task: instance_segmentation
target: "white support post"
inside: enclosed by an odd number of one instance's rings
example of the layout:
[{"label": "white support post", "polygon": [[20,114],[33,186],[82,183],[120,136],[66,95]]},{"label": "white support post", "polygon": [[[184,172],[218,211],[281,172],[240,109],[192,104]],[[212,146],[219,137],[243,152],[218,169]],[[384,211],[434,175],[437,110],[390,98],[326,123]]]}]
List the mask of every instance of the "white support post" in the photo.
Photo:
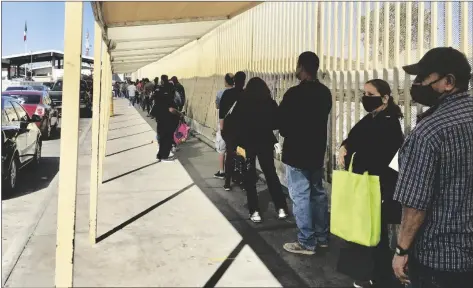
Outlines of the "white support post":
[{"label": "white support post", "polygon": [[100,106],[102,94],[101,91],[102,53],[102,38],[101,40],[102,30],[98,23],[95,21],[94,30],[94,45],[95,49],[94,58],[94,67],[93,92],[94,90],[93,101],[92,138],[92,154],[91,167],[90,192],[89,215],[89,240],[91,244],[95,244],[97,236],[97,208],[99,181],[99,160],[100,156],[99,152],[100,118],[101,107]]},{"label": "white support post", "polygon": [[79,107],[82,41],[82,32],[83,2],[65,2],[64,65],[63,94],[68,96],[63,99],[62,135],[61,140],[60,158],[57,227],[56,257],[55,278],[55,287],[73,287],[73,274],[76,204],[76,200],[78,168]]}]

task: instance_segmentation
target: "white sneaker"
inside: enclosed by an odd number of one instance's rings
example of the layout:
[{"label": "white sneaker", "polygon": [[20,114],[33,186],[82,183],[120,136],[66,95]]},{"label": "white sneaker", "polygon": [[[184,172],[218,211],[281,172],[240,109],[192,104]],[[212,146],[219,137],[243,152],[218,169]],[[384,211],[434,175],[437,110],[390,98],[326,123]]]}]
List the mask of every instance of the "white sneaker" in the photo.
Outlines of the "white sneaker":
[{"label": "white sneaker", "polygon": [[262,219],[260,215],[259,216],[259,212],[255,211],[251,216],[250,214],[250,220],[255,223],[259,223],[262,222]]},{"label": "white sneaker", "polygon": [[285,219],[289,216],[288,215],[284,209],[279,209],[278,212],[278,219],[283,220],[281,219]]},{"label": "white sneaker", "polygon": [[165,159],[161,159],[160,162],[174,162],[175,158],[174,156],[169,156],[169,157]]}]

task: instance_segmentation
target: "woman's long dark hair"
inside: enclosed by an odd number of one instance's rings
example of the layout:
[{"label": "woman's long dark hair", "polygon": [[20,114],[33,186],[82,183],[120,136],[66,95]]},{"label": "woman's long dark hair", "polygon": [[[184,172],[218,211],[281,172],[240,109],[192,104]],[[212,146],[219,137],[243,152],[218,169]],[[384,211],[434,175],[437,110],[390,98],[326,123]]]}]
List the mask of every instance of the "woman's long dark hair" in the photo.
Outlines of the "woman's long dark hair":
[{"label": "woman's long dark hair", "polygon": [[401,108],[395,103],[393,98],[391,95],[391,89],[389,84],[385,81],[381,79],[373,79],[368,81],[367,80],[366,84],[370,84],[374,86],[375,87],[382,97],[386,95],[390,96],[389,97],[388,104],[386,108],[386,112],[390,115],[399,118],[403,118],[403,114]]},{"label": "woman's long dark hair", "polygon": [[255,78],[250,79],[247,84],[245,89],[242,95],[242,100],[261,103],[272,99],[271,94],[271,92],[264,80],[258,77],[253,77]]}]

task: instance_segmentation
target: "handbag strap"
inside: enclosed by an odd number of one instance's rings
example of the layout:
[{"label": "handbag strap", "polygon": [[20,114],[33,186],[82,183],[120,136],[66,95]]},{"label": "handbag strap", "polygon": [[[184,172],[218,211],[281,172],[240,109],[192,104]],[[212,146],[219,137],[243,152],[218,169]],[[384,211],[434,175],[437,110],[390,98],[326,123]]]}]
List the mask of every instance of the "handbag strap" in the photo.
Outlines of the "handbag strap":
[{"label": "handbag strap", "polygon": [[347,171],[352,172],[353,172],[353,163],[354,157],[356,153],[357,152],[353,153],[351,158],[349,166],[349,170]]},{"label": "handbag strap", "polygon": [[237,102],[236,100],[229,110],[226,115],[225,118],[230,114],[231,114],[237,103]]}]

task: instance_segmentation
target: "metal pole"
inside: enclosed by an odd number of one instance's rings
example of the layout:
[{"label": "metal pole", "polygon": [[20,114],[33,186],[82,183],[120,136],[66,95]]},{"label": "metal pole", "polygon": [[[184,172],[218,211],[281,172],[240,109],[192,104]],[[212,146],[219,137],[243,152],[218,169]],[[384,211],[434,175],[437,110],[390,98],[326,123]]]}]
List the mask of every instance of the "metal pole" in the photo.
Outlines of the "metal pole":
[{"label": "metal pole", "polygon": [[82,28],[83,2],[66,2],[65,5],[64,65],[63,93],[70,97],[64,97],[63,102],[62,134],[61,141],[60,158],[57,231],[56,256],[55,287],[73,287],[73,272],[75,229],[76,197],[77,181],[79,114],[80,78],[81,68]]}]

